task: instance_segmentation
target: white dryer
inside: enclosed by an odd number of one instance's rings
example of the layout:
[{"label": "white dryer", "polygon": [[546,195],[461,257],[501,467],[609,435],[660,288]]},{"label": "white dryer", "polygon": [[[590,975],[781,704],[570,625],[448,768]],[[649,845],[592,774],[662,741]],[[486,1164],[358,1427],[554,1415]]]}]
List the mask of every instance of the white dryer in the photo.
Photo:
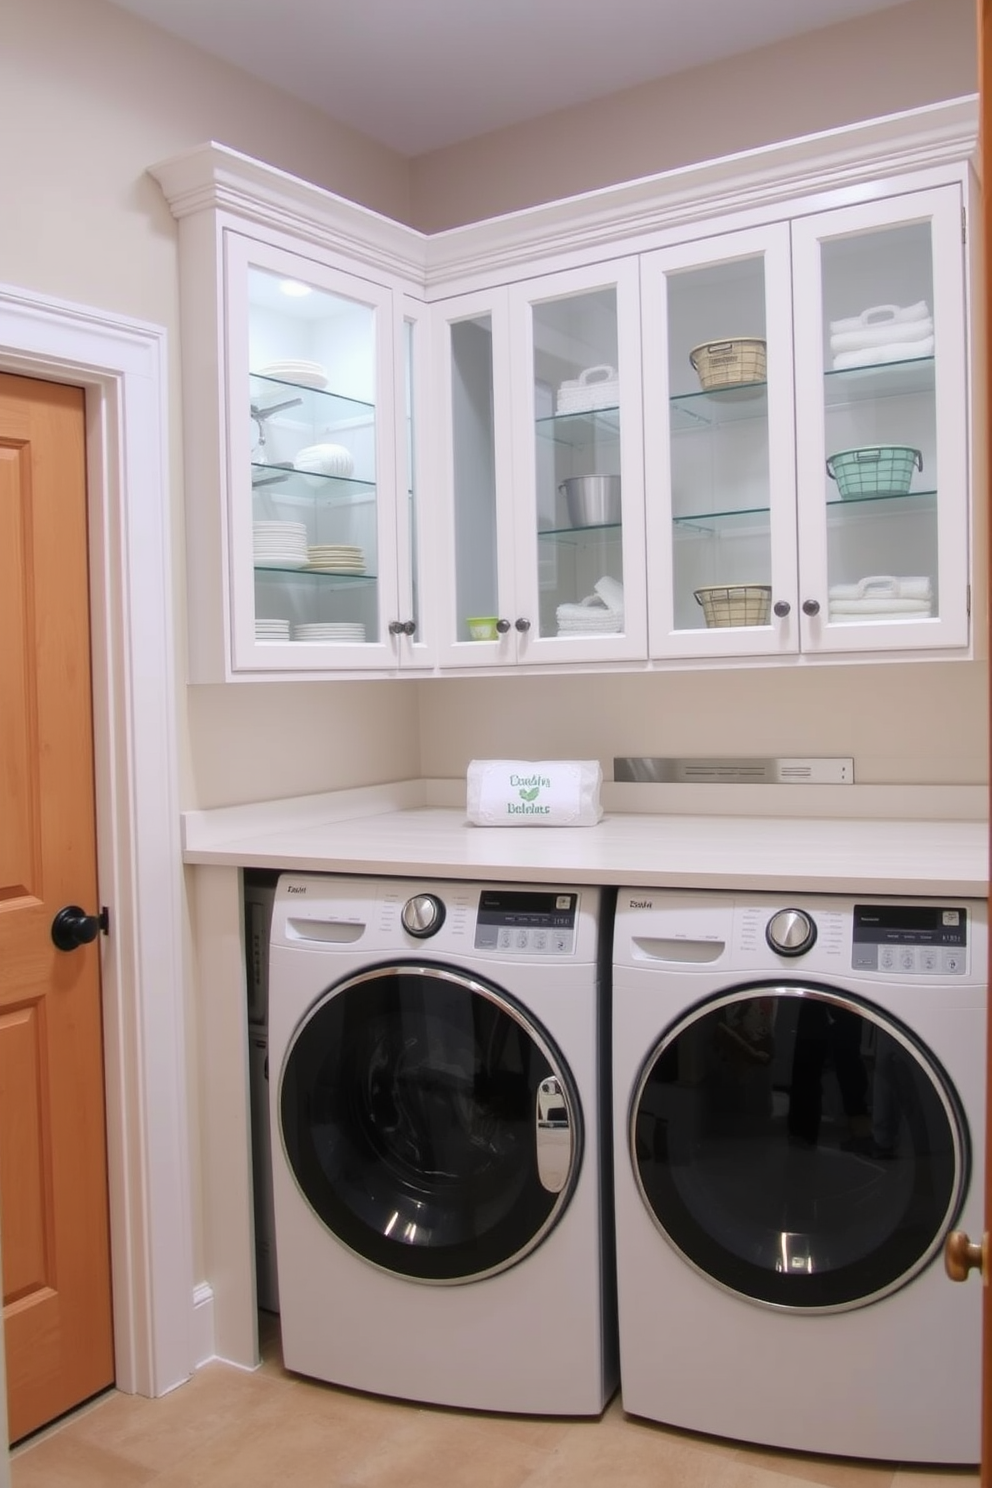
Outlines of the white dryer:
[{"label": "white dryer", "polygon": [[610,1153],[601,1122],[605,1056],[603,974],[610,948],[599,936],[604,903],[600,890],[550,885],[501,885],[289,874],[280,878],[273,911],[269,986],[269,1041],[275,1225],[283,1353],[293,1371],[361,1390],[446,1405],[512,1413],[599,1415],[616,1386],[615,1304],[612,1294],[612,1228],[603,1205]]},{"label": "white dryer", "polygon": [[978,1462],[980,1453],[981,1300],[978,1286],[952,1286],[940,1260],[943,1242],[953,1226],[980,1236],[983,1226],[987,942],[985,902],[689,893],[621,889],[615,923],[613,980],[615,1181],[622,1399],[628,1412],[684,1428],[789,1449],[909,1462]]}]

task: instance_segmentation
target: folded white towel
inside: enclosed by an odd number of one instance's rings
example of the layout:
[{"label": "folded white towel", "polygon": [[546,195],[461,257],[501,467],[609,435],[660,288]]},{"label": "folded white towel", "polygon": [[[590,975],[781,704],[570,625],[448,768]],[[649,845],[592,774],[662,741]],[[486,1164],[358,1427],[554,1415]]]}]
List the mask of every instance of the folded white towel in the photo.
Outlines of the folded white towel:
[{"label": "folded white towel", "polygon": [[859,351],[842,352],[835,356],[832,364],[835,371],[890,362],[909,360],[931,356],[934,351],[935,339],[933,335],[916,340],[875,346]]},{"label": "folded white towel", "polygon": [[928,304],[924,299],[910,306],[880,305],[867,308],[857,316],[840,319],[829,323],[830,334],[836,334],[858,330],[870,325],[888,323],[902,323],[927,317],[930,313]]},{"label": "folded white towel", "polygon": [[918,340],[933,334],[934,326],[932,317],[926,317],[916,321],[867,327],[862,330],[835,334],[830,337],[830,348],[832,353],[854,351],[876,346]]},{"label": "folded white towel", "polygon": [[875,575],[867,576],[852,584],[831,586],[827,597],[831,601],[848,601],[866,598],[897,598],[927,600],[932,599],[932,586],[929,576],[896,576]]},{"label": "folded white towel", "polygon": [[866,598],[858,600],[830,600],[829,605],[830,615],[887,614],[930,614],[932,601],[923,599],[877,598]]},{"label": "folded white towel", "polygon": [[622,615],[624,606],[624,596],[622,583],[606,574],[594,586],[595,593],[608,610]]}]

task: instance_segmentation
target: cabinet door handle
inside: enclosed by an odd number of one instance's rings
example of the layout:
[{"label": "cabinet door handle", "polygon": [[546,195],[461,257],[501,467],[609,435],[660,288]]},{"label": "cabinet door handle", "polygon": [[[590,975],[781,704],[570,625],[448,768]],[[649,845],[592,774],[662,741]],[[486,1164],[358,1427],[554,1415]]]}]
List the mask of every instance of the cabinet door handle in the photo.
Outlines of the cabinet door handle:
[{"label": "cabinet door handle", "polygon": [[396,636],[405,633],[405,628],[404,623],[398,620],[389,621],[388,630],[391,635]]},{"label": "cabinet door handle", "polygon": [[515,627],[518,632],[523,633],[527,632],[530,629],[531,623],[526,617],[518,617],[515,622]]},{"label": "cabinet door handle", "polygon": [[402,624],[401,628],[404,633],[409,636],[413,636],[416,632],[416,622],[413,620],[409,620]]},{"label": "cabinet door handle", "polygon": [[788,616],[791,610],[790,602],[780,600],[775,602],[773,609],[776,616],[780,618],[784,618]]},{"label": "cabinet door handle", "polygon": [[811,617],[817,615],[820,610],[820,605],[818,601],[811,599],[803,601],[802,607],[804,614]]},{"label": "cabinet door handle", "polygon": [[507,633],[511,627],[510,626],[510,621],[504,618],[499,618],[496,623],[496,629],[501,635]]}]

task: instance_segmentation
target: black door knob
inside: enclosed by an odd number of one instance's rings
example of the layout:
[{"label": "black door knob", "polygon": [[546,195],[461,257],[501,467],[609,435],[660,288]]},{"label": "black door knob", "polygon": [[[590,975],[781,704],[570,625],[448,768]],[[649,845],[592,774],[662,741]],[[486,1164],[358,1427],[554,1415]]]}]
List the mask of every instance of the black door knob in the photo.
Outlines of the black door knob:
[{"label": "black door knob", "polygon": [[109,912],[104,906],[98,915],[89,915],[78,906],[68,905],[59,910],[52,923],[51,930],[52,939],[57,948],[63,951],[70,951],[93,941],[101,932],[107,934],[109,930]]},{"label": "black door knob", "polygon": [[820,605],[818,601],[812,599],[808,599],[803,602],[802,607],[803,611],[806,615],[811,617],[817,615],[820,609]]},{"label": "black door knob", "polygon": [[773,605],[774,614],[779,618],[783,618],[789,615],[791,607],[788,601],[780,600]]},{"label": "black door knob", "polygon": [[510,630],[510,621],[504,618],[497,619],[496,628],[498,633],[505,634]]},{"label": "black door knob", "polygon": [[514,623],[518,632],[525,633],[530,629],[531,621],[524,617],[518,617]]}]

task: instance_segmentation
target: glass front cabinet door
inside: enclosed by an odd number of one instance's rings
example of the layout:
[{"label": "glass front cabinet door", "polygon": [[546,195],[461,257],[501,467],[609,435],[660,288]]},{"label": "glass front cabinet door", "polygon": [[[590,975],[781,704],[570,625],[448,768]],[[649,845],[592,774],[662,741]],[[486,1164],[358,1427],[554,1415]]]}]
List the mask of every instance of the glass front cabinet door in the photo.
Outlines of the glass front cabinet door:
[{"label": "glass front cabinet door", "polygon": [[644,259],[645,424],[652,656],[788,655],[961,647],[968,641],[968,436],[964,285],[960,188],[952,185],[827,212],[651,254]]},{"label": "glass front cabinet door", "polygon": [[804,218],[793,224],[797,413],[800,645],[810,651],[922,649],[965,645],[968,638],[969,485],[966,319],[961,189],[955,184]]},{"label": "glass front cabinet door", "polygon": [[438,307],[442,319],[436,333],[440,370],[450,545],[442,659],[453,666],[594,663],[645,657],[646,642],[638,269],[635,258],[520,283],[488,295],[461,298]]},{"label": "glass front cabinet door", "polygon": [[225,234],[227,293],[228,503],[230,662],[233,673],[327,672],[414,664],[423,641],[418,624],[414,503],[418,458],[413,425],[413,399],[423,326],[417,306],[385,287],[230,231]]},{"label": "glass front cabinet door", "polygon": [[795,465],[789,236],[787,224],[777,224],[645,254],[643,265],[644,372],[647,534],[651,557],[650,602],[651,651],[654,656],[718,656],[746,652],[771,656],[795,649],[796,560]]}]

